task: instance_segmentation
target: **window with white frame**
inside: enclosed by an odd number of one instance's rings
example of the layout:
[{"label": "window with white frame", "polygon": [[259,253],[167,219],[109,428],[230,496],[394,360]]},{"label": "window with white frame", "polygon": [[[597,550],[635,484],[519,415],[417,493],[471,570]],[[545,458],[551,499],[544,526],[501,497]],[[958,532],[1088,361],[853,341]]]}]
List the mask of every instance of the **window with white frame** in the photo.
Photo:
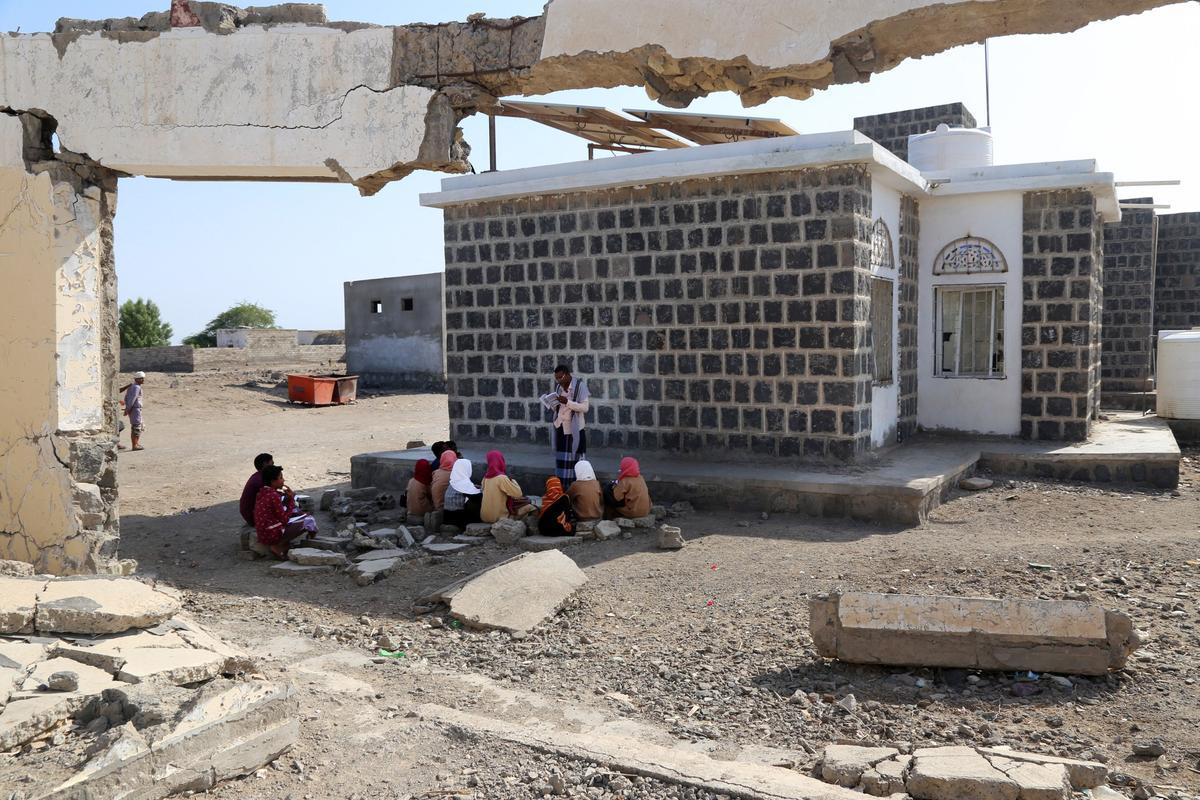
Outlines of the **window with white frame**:
[{"label": "window with white frame", "polygon": [[936,287],[937,367],[936,374],[945,377],[1004,378],[1004,287],[988,285],[958,285]]}]

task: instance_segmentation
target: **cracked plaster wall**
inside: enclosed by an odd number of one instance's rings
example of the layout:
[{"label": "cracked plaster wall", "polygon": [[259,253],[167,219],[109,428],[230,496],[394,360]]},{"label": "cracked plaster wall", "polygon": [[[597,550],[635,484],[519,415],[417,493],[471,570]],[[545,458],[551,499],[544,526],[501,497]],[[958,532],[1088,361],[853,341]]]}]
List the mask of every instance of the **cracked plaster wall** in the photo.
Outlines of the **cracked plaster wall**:
[{"label": "cracked plaster wall", "polygon": [[102,188],[88,184],[56,162],[26,165],[27,141],[19,118],[0,114],[0,273],[4,281],[4,306],[0,315],[0,363],[5,364],[6,380],[0,383],[0,532],[0,558],[34,563],[39,571],[63,574],[114,571],[117,521],[114,461],[115,410],[103,401],[115,376],[112,348],[116,329],[115,284],[111,259],[111,202]]}]

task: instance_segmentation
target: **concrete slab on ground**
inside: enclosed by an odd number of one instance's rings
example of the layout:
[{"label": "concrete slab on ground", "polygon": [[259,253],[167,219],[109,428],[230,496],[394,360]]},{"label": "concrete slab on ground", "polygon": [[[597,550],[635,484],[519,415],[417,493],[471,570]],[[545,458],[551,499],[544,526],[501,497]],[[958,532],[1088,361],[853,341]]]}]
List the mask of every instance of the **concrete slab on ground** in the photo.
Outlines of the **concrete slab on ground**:
[{"label": "concrete slab on ground", "polygon": [[[926,521],[929,512],[947,499],[960,480],[981,467],[1000,474],[1085,481],[1142,483],[1170,489],[1178,484],[1180,451],[1165,420],[1118,412],[1095,425],[1092,439],[1085,443],[1029,442],[1017,439],[922,436],[878,454],[875,461],[858,465],[812,465],[776,459],[766,463],[748,463],[656,453],[639,453],[641,468],[655,502],[665,504],[686,500],[701,510],[731,510],[804,513],[815,516],[841,517],[915,525]],[[432,457],[427,449],[358,454],[351,459],[353,484],[402,492],[418,459]],[[548,448],[502,443],[510,476],[526,487],[541,486],[554,465]],[[602,480],[613,477],[621,454],[601,450],[588,453]],[[479,465],[494,443],[459,443],[461,452]]]}]

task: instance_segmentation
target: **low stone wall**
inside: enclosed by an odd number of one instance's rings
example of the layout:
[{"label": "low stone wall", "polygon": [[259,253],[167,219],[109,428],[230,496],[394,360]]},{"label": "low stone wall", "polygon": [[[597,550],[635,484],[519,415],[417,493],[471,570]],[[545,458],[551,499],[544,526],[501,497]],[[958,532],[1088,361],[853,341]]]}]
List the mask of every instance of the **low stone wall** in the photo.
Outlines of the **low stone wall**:
[{"label": "low stone wall", "polygon": [[121,350],[120,371],[126,373],[139,371],[152,372],[191,372],[258,367],[276,367],[310,365],[333,369],[338,368],[345,357],[345,347],[341,345],[293,345],[287,346],[232,348],[193,348],[189,346],[125,349]]},{"label": "low stone wall", "polygon": [[1113,459],[1090,458],[1086,460],[1056,460],[1016,454],[985,453],[981,455],[979,466],[993,473],[1001,475],[1028,476],[1038,479],[1053,479],[1092,483],[1149,484],[1161,489],[1176,489],[1179,483],[1179,458],[1161,460],[1141,459],[1136,461]]}]

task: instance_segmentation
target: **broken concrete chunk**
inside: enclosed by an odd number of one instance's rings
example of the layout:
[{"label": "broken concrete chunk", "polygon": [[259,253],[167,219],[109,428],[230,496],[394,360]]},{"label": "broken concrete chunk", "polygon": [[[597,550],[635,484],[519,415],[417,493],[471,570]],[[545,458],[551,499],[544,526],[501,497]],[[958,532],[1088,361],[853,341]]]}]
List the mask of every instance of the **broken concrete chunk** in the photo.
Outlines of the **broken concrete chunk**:
[{"label": "broken concrete chunk", "polygon": [[490,536],[493,525],[488,523],[472,523],[465,526],[464,534],[473,537]]},{"label": "broken concrete chunk", "polygon": [[684,541],[680,528],[673,526],[663,525],[659,528],[657,544],[658,549],[667,550],[678,550],[684,548]]},{"label": "broken concrete chunk", "polygon": [[327,566],[314,566],[302,565],[290,562],[282,562],[271,566],[268,571],[273,575],[277,577],[309,576],[332,573],[334,571],[333,567]]},{"label": "broken concrete chunk", "polygon": [[609,520],[598,523],[595,528],[596,539],[607,540],[615,538],[620,535],[621,528],[616,522]]},{"label": "broken concrete chunk", "polygon": [[1045,765],[1013,761],[997,756],[986,756],[988,761],[1018,785],[1018,800],[1070,800],[1073,793],[1066,769],[1061,765]]},{"label": "broken concrete chunk", "polygon": [[85,697],[77,693],[64,694],[52,693],[11,700],[0,714],[0,751],[5,751],[24,744],[66,719],[82,706]]},{"label": "broken concrete chunk", "polygon": [[45,658],[47,651],[47,645],[30,643],[19,640],[8,640],[0,639],[0,668],[23,670],[29,666]]},{"label": "broken concrete chunk", "polygon": [[121,578],[58,578],[50,581],[37,596],[36,628],[40,632],[56,632],[90,634],[118,633],[135,628],[152,627],[170,618],[181,609],[179,601],[171,595],[136,580]]},{"label": "broken concrete chunk", "polygon": [[995,483],[991,480],[980,477],[970,477],[960,481],[959,485],[961,489],[968,491],[983,491],[992,488]]},{"label": "broken concrete chunk", "polygon": [[343,553],[314,548],[293,548],[288,551],[288,560],[294,563],[306,566],[323,566],[340,567],[346,565],[347,559]]},{"label": "broken concrete chunk", "polygon": [[80,681],[78,673],[74,671],[65,670],[55,672],[49,675],[46,681],[46,687],[49,691],[62,692],[73,692],[78,690],[80,686]]},{"label": "broken concrete chunk", "polygon": [[969,747],[922,748],[914,752],[912,765],[906,785],[908,793],[917,800],[1019,800],[1019,785],[991,764],[985,757]]},{"label": "broken concrete chunk", "polygon": [[26,696],[46,691],[49,686],[51,677],[56,673],[71,672],[75,674],[75,688],[70,690],[49,688],[49,691],[60,692],[66,691],[75,692],[81,695],[90,695],[97,694],[114,685],[113,675],[104,670],[86,665],[67,658],[56,657],[35,664],[23,682],[17,696]]},{"label": "broken concrete chunk", "polygon": [[1062,765],[1066,771],[1072,786],[1078,790],[1092,789],[1106,783],[1108,776],[1108,769],[1105,764],[1091,761],[1083,761],[1018,751],[1004,746],[994,748],[980,748],[979,751],[986,756],[997,756],[1016,761],[1047,765]]},{"label": "broken concrete chunk", "polygon": [[851,745],[832,745],[825,748],[820,766],[820,776],[824,781],[848,788],[853,788],[858,785],[864,772],[872,768],[879,763],[899,755],[899,751],[892,748],[855,746]]},{"label": "broken concrete chunk", "polygon": [[491,533],[496,542],[502,545],[512,545],[525,536],[527,532],[526,523],[519,520],[509,519],[502,519],[491,526]]},{"label": "broken concrete chunk", "polygon": [[364,562],[372,561],[403,558],[411,555],[411,551],[402,549],[383,549],[379,550],[374,550],[362,553],[355,557],[355,562],[360,564]]},{"label": "broken concrete chunk", "polygon": [[559,549],[580,544],[582,540],[575,536],[551,537],[537,535],[539,536],[527,536],[518,540],[517,544],[521,549],[531,552],[541,552]]},{"label": "broken concrete chunk", "polygon": [[156,678],[179,685],[191,684],[211,679],[221,675],[226,657],[209,651],[187,648],[142,648],[129,650],[122,653],[125,661],[117,676],[119,680],[128,683],[139,683]]},{"label": "broken concrete chunk", "polygon": [[451,616],[470,626],[511,632],[527,632],[558,611],[570,595],[586,582],[586,576],[570,558],[556,550],[521,555],[443,588],[429,597],[424,602],[447,602]]},{"label": "broken concrete chunk", "polygon": [[354,579],[356,584],[360,586],[367,586],[379,579],[390,575],[402,562],[402,558],[389,558],[375,559],[363,561],[355,565],[349,572],[350,576]]},{"label": "broken concrete chunk", "polygon": [[468,548],[470,545],[455,543],[443,543],[433,542],[422,545],[427,550],[436,554],[449,554],[459,552]]},{"label": "broken concrete chunk", "polygon": [[905,755],[883,761],[863,772],[860,782],[856,788],[869,795],[880,797],[889,797],[895,794],[906,795],[905,777],[911,761],[911,757]]},{"label": "broken concrete chunk", "polygon": [[0,634],[24,633],[31,632],[33,628],[37,594],[48,581],[21,577],[1,576],[0,581]]},{"label": "broken concrete chunk", "polygon": [[1103,675],[1111,668],[1119,669],[1140,642],[1129,618],[1088,603],[1067,601],[1011,600],[860,593],[814,597],[810,602],[811,636],[820,655],[853,663],[932,666]]},{"label": "broken concrete chunk", "polygon": [[652,529],[657,523],[657,517],[653,515],[649,515],[644,517],[634,518],[632,521],[635,528],[642,529]]}]

